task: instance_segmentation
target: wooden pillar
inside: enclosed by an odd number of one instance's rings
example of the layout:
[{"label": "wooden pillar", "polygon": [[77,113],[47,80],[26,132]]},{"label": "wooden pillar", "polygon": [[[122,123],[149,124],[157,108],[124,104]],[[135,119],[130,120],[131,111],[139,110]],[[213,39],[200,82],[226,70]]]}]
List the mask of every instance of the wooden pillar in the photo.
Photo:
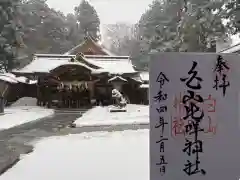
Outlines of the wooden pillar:
[{"label": "wooden pillar", "polygon": [[90,80],[88,84],[90,93],[90,100],[92,100],[94,96],[94,82],[93,82],[91,74],[90,75]]}]

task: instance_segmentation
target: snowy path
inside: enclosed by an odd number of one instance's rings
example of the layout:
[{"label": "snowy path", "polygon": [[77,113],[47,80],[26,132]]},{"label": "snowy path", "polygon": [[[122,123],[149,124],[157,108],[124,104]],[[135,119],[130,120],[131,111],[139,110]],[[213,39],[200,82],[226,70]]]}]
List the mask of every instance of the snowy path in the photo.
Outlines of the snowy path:
[{"label": "snowy path", "polygon": [[22,157],[22,160],[7,172],[0,176],[0,180],[61,180],[65,180],[67,179],[72,180],[76,179],[95,180],[99,179],[102,180],[149,180],[149,130],[130,130],[114,132],[99,132],[85,133],[56,137],[51,137],[43,139],[35,144],[34,152]]},{"label": "snowy path", "polygon": [[0,132],[0,174],[3,173],[8,166],[18,160],[20,154],[24,154],[29,152],[32,150],[32,146],[26,144],[38,138],[44,137],[48,137],[54,135],[59,135],[59,133],[58,128],[66,126],[70,123],[77,118],[81,116],[81,114],[79,113],[69,113],[58,111],[52,117],[48,117],[41,119],[43,120],[29,122],[29,123],[18,126],[8,129],[1,131]]},{"label": "snowy path", "polygon": [[150,124],[146,123],[130,124],[132,123],[125,124],[119,123],[121,124],[115,123],[113,125],[105,124],[100,123],[102,125],[97,127],[95,123],[91,123],[86,126],[75,128],[64,128],[69,124],[80,117],[80,112],[74,111],[56,110],[54,115],[51,117],[45,118],[39,121],[35,121],[16,127],[6,130],[0,132],[0,174],[4,173],[4,168],[18,159],[20,154],[25,154],[32,151],[32,146],[28,144],[31,143],[39,138],[45,137],[66,135],[71,134],[77,134],[85,132],[90,132],[105,131],[113,132],[127,130],[131,130],[148,129]]}]

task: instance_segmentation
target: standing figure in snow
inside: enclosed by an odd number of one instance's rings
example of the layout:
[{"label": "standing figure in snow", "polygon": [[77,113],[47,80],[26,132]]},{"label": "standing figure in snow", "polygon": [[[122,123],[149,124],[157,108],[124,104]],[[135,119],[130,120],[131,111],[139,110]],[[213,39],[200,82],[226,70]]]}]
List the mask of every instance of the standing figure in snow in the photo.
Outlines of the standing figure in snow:
[{"label": "standing figure in snow", "polygon": [[119,107],[122,108],[126,106],[127,104],[127,103],[125,99],[121,93],[116,89],[113,89],[112,92],[112,98],[113,98],[115,102],[114,101],[114,105]]}]

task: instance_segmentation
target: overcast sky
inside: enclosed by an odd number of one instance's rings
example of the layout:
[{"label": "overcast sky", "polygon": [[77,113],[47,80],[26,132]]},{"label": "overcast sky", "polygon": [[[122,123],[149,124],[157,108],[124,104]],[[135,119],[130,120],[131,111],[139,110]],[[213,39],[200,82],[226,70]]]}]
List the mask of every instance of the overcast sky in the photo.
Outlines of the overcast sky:
[{"label": "overcast sky", "polygon": [[[152,1],[153,0],[89,0],[89,1],[95,8],[98,13],[99,16],[102,24],[109,24],[119,22],[124,22],[133,23],[137,22],[148,6]],[[61,11],[65,13],[65,14],[73,12],[74,7],[80,4],[81,0],[47,0],[48,5],[51,7]]]}]

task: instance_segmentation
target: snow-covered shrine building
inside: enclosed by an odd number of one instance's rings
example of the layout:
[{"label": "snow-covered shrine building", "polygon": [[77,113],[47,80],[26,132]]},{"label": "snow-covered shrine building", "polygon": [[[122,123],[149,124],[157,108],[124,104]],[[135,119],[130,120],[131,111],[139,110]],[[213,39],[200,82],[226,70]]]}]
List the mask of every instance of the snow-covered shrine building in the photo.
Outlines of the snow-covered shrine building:
[{"label": "snow-covered shrine building", "polygon": [[[77,99],[85,104],[90,103],[95,100],[104,104],[111,104],[111,92],[113,88],[120,90],[130,102],[138,104],[143,103],[148,103],[147,97],[148,97],[146,85],[143,85],[145,80],[143,80],[140,72],[136,71],[129,56],[118,56],[110,52],[101,45],[94,41],[91,37],[87,37],[84,42],[73,48],[64,54],[35,54],[32,61],[23,68],[12,72],[17,76],[25,76],[32,80],[38,80],[38,86],[36,96],[40,99],[47,99],[51,101],[59,100],[64,98]],[[63,91],[68,91],[68,96],[64,95]]]},{"label": "snow-covered shrine building", "polygon": [[230,36],[230,38],[226,41],[224,41],[220,40],[216,42],[216,53],[235,53],[239,54],[240,52],[240,35],[238,32],[238,34]]}]

